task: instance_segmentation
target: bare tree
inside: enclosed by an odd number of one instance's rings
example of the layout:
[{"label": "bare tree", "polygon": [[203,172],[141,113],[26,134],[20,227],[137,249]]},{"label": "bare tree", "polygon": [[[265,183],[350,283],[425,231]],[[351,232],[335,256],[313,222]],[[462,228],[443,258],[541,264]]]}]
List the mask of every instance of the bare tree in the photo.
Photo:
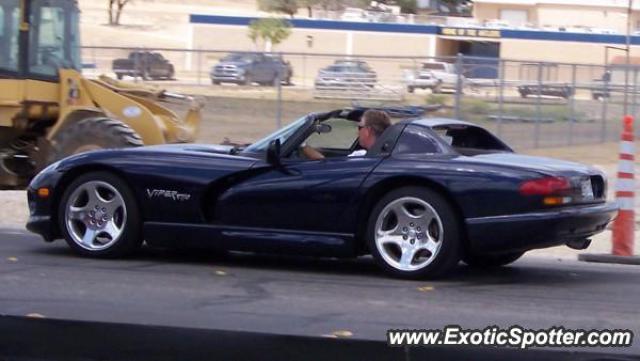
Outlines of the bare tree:
[{"label": "bare tree", "polygon": [[120,25],[120,20],[123,9],[127,3],[128,3],[132,0],[109,0],[109,6],[108,10],[109,16],[109,25]]},{"label": "bare tree", "polygon": [[292,19],[298,8],[298,0],[257,0],[257,4],[259,9],[263,11],[272,12],[283,13],[289,15]]}]

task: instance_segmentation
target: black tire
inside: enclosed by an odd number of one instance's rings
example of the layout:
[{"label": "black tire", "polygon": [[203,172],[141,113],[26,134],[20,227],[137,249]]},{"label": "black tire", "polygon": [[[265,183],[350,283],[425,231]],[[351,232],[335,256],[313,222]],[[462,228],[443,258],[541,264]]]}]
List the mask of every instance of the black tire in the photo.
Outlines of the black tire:
[{"label": "black tire", "polygon": [[121,121],[103,117],[93,117],[84,119],[67,125],[56,134],[52,141],[52,151],[49,157],[49,163],[62,159],[68,156],[82,152],[86,150],[92,150],[114,148],[136,147],[144,145],[142,140],[138,134],[132,129]]},{"label": "black tire", "polygon": [[[366,241],[370,252],[380,267],[389,274],[395,277],[409,279],[416,279],[437,278],[445,275],[453,269],[459,262],[461,255],[462,239],[461,221],[449,202],[443,196],[428,188],[413,186],[400,188],[392,191],[383,196],[373,208],[368,219],[366,233]],[[422,200],[430,205],[435,211],[442,222],[443,234],[442,244],[431,262],[422,268],[412,271],[400,270],[387,263],[376,246],[375,233],[376,222],[384,208],[390,203],[404,197],[414,197]]]},{"label": "black tire", "polygon": [[116,74],[116,76],[118,80],[122,80],[124,76],[123,74]]},{"label": "black tire", "polygon": [[248,74],[245,74],[245,78],[243,82],[240,84],[247,86],[248,86],[252,85],[253,81],[250,74],[246,73]]},{"label": "black tire", "polygon": [[477,254],[469,253],[463,256],[463,262],[472,267],[481,268],[495,268],[504,266],[514,262],[520,258],[525,252],[511,252],[513,253],[495,254]]},{"label": "black tire", "polygon": [[410,93],[414,93],[415,89],[414,87],[410,86],[407,87],[407,92]]},{"label": "black tire", "polygon": [[522,98],[526,98],[528,95],[528,93],[524,92],[520,92],[521,99]]},{"label": "black tire", "polygon": [[[58,226],[63,237],[71,249],[79,255],[100,258],[113,258],[131,255],[139,249],[142,243],[142,223],[139,209],[134,196],[128,185],[120,178],[111,173],[103,171],[97,171],[81,175],[70,183],[66,188],[57,209]],[[104,182],[114,187],[121,195],[124,201],[126,208],[126,221],[123,223],[122,232],[115,242],[107,248],[100,250],[89,250],[82,247],[73,240],[69,232],[65,216],[65,212],[68,205],[69,199],[75,190],[90,181],[97,181]]]}]

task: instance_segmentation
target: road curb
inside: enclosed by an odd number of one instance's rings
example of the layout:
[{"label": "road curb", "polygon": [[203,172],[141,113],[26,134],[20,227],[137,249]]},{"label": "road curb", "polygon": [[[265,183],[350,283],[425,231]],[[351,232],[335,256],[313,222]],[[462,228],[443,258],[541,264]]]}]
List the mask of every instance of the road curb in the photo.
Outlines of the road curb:
[{"label": "road curb", "polygon": [[578,261],[597,263],[609,263],[613,264],[634,265],[640,265],[640,256],[620,256],[609,254],[578,254]]},{"label": "road curb", "polygon": [[[578,361],[613,359],[609,354],[582,349],[568,350],[528,349],[464,346],[389,347],[385,341],[273,334],[192,328],[185,328],[132,324],[79,321],[0,315],[0,359],[21,360],[83,360],[106,359],[113,361],[163,360],[241,360],[245,361],[318,360],[344,361],[351,360],[388,361],[407,360],[454,360],[469,359],[470,355],[474,360],[509,361],[516,359],[523,361],[553,360]],[[627,360],[636,359],[617,354],[615,360]]]}]

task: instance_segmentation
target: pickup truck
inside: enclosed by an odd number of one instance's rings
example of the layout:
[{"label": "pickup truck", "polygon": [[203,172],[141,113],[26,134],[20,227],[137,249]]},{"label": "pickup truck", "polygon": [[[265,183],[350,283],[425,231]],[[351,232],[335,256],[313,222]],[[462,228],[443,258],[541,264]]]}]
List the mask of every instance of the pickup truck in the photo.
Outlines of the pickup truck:
[{"label": "pickup truck", "polygon": [[[435,93],[437,93],[444,89],[456,91],[458,83],[458,75],[455,68],[455,64],[443,62],[423,62],[419,68],[413,71],[405,72],[405,84],[408,92],[412,92],[416,89],[430,89]],[[464,87],[466,80],[462,75],[462,83]]]},{"label": "pickup truck", "polygon": [[249,85],[255,82],[261,85],[274,85],[275,80],[280,77],[282,83],[286,84],[290,84],[293,73],[290,63],[278,55],[258,53],[231,53],[223,58],[215,65],[211,68],[210,77],[212,84],[219,84],[225,82],[240,84],[245,85]]},{"label": "pickup truck", "polygon": [[144,51],[135,51],[130,53],[127,58],[115,59],[112,63],[112,69],[118,79],[121,79],[125,76],[140,77],[145,80],[152,79],[173,79],[175,74],[174,66],[165,58],[160,53]]},{"label": "pickup truck", "polygon": [[364,90],[374,88],[377,82],[377,74],[365,61],[353,59],[338,59],[333,64],[319,70],[315,80],[315,88],[322,90],[359,89]]}]

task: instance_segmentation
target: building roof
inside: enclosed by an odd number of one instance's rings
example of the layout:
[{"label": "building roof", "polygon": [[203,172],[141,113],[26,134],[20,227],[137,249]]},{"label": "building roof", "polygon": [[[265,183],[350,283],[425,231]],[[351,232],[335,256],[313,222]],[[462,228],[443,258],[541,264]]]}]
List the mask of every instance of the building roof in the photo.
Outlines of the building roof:
[{"label": "building roof", "polygon": [[[587,6],[622,8],[627,8],[629,1],[627,0],[591,0],[587,1],[581,0],[474,0],[474,4],[498,4],[521,5],[529,6],[530,5],[541,5],[545,4],[554,5]],[[633,2],[633,10],[640,10],[640,5],[637,0]]]}]

